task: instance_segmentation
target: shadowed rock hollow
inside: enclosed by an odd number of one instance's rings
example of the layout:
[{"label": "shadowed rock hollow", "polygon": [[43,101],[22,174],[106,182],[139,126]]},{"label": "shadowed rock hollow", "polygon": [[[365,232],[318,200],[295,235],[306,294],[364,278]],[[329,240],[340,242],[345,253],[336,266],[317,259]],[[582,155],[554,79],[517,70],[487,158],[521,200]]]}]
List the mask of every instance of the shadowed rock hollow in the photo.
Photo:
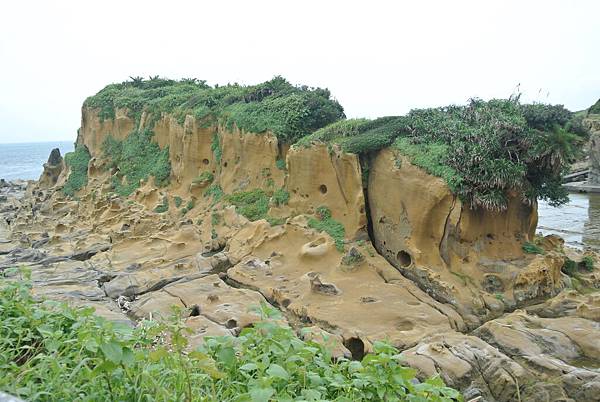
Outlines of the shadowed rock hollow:
[{"label": "shadowed rock hollow", "polygon": [[[466,396],[488,401],[537,400],[596,400],[600,394],[600,328],[596,296],[600,278],[598,271],[579,274],[591,296],[571,295],[565,303],[569,280],[561,271],[567,257],[561,243],[536,239],[537,207],[514,186],[498,209],[475,205],[484,197],[476,192],[471,200],[443,175],[428,171],[416,156],[389,139],[367,150],[350,152],[344,142],[299,139],[343,117],[340,106],[324,90],[294,89],[274,81],[255,87],[233,87],[235,97],[197,84],[178,108],[164,108],[158,92],[128,108],[117,102],[121,84],[110,86],[85,102],[75,153],[64,160],[53,152],[39,181],[28,186],[24,197],[6,196],[1,203],[0,269],[16,265],[30,266],[36,294],[95,307],[97,313],[112,320],[132,322],[143,317],[167,315],[172,304],[186,309],[194,343],[209,335],[235,334],[260,318],[247,308],[266,300],[282,310],[294,328],[308,327],[311,339],[334,339],[336,354],[360,358],[371,350],[373,341],[386,340],[402,350],[405,361],[425,376],[439,373],[448,384],[461,390]],[[285,98],[303,111],[297,120],[280,115],[287,105]],[[539,254],[525,254],[523,246],[539,242]],[[567,250],[573,260],[583,257]],[[218,100],[206,102],[209,92]],[[178,85],[166,80],[165,89]]]}]

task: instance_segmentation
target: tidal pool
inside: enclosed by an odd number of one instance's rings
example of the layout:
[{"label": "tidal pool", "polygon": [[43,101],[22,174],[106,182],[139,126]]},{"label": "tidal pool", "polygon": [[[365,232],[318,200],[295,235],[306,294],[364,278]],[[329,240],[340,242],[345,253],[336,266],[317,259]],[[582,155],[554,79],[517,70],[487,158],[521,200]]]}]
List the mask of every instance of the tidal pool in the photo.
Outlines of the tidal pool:
[{"label": "tidal pool", "polygon": [[554,234],[561,236],[567,245],[581,249],[591,249],[595,251],[600,251],[600,194],[571,193],[570,196],[570,202],[558,208],[551,207],[545,201],[540,201],[538,205],[538,212],[539,218],[537,232],[541,232],[543,235]]}]

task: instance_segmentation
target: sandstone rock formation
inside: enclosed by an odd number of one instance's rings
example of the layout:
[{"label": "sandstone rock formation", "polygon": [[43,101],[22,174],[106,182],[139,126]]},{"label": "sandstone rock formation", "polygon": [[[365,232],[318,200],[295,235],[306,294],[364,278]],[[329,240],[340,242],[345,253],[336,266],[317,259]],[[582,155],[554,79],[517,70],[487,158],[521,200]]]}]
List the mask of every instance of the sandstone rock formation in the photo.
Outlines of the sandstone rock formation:
[{"label": "sandstone rock formation", "polygon": [[[135,325],[135,320],[169,315],[175,305],[192,331],[193,345],[206,336],[233,334],[261,319],[255,308],[267,302],[282,310],[288,323],[309,339],[331,343],[337,357],[362,358],[376,341],[388,341],[403,351],[404,362],[418,369],[423,376],[439,373],[448,385],[461,389],[467,398],[480,396],[486,401],[530,400],[596,400],[599,381],[597,367],[600,360],[597,293],[585,297],[564,292],[552,300],[564,287],[562,246],[539,255],[523,254],[522,245],[533,240],[537,217],[536,206],[523,204],[515,195],[504,213],[470,209],[459,200],[442,180],[426,173],[390,147],[373,153],[368,180],[364,183],[360,157],[325,144],[289,148],[271,133],[254,134],[187,115],[183,119],[164,113],[157,118],[142,112],[138,122],[121,108],[112,119],[101,118],[98,109],[84,107],[77,143],[90,152],[86,187],[79,191],[75,200],[60,191],[70,172],[53,156],[39,182],[28,186],[25,196],[11,193],[0,200],[0,270],[15,279],[19,273],[4,271],[11,266],[27,266],[31,271],[35,294],[94,308],[101,316]],[[135,127],[145,128],[153,121],[154,139],[163,150],[168,146],[171,171],[169,186],[157,187],[151,178],[141,182],[128,198],[113,193],[113,171],[102,146],[108,137],[124,140]],[[231,195],[259,189],[261,205],[235,206]],[[290,197],[279,203],[273,199],[277,189]],[[321,207],[327,207],[331,217],[318,216]],[[529,308],[532,314],[514,310],[519,307]]]}]

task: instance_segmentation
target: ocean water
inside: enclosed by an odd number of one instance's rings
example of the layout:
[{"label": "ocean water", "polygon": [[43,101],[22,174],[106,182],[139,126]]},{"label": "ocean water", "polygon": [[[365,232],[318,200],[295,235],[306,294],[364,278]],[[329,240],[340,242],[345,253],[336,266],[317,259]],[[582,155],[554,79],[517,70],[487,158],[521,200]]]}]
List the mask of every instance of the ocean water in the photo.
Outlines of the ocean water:
[{"label": "ocean water", "polygon": [[544,235],[555,234],[563,238],[566,244],[573,247],[581,249],[591,249],[600,253],[600,194],[595,194],[571,193],[569,196],[570,202],[558,208],[551,207],[546,202],[540,201],[538,204],[538,223],[537,232],[541,232]]},{"label": "ocean water", "polygon": [[43,164],[47,161],[51,151],[54,148],[59,148],[62,155],[73,150],[73,141],[54,141],[52,142],[22,143],[0,144],[0,178],[8,180],[22,179],[27,180],[34,179],[38,179],[43,170]]}]

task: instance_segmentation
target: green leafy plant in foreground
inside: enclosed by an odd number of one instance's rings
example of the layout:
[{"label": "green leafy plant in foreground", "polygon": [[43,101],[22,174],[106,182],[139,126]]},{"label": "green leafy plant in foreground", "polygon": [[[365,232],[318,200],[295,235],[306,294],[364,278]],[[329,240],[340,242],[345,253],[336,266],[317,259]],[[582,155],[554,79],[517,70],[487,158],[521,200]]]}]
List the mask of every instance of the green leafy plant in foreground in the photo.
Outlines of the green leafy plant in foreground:
[{"label": "green leafy plant in foreground", "polygon": [[168,321],[142,321],[134,328],[109,322],[94,315],[92,308],[73,308],[64,303],[34,300],[28,282],[0,280],[0,390],[34,401],[74,400],[85,401],[244,401],[254,402],[287,401],[461,401],[462,397],[456,390],[446,387],[438,377],[422,382],[414,382],[415,371],[402,366],[396,349],[384,343],[374,342],[374,353],[364,357],[362,361],[333,360],[327,348],[318,344],[299,340],[291,328],[278,324],[279,315],[276,310],[262,306],[263,320],[241,331],[240,337],[207,337],[200,347],[192,351],[187,338],[191,331],[179,317],[180,310]]},{"label": "green leafy plant in foreground", "polygon": [[326,232],[334,239],[336,247],[341,253],[344,249],[345,228],[341,223],[333,219],[331,213],[330,209],[324,206],[317,207],[317,218],[310,218],[308,221],[308,226],[317,230]]},{"label": "green leafy plant in foreground", "polygon": [[66,154],[64,159],[66,164],[70,169],[70,173],[62,190],[65,195],[73,197],[77,191],[81,189],[87,185],[88,179],[87,171],[89,162],[91,158],[89,151],[84,145],[77,144],[74,151]]}]

